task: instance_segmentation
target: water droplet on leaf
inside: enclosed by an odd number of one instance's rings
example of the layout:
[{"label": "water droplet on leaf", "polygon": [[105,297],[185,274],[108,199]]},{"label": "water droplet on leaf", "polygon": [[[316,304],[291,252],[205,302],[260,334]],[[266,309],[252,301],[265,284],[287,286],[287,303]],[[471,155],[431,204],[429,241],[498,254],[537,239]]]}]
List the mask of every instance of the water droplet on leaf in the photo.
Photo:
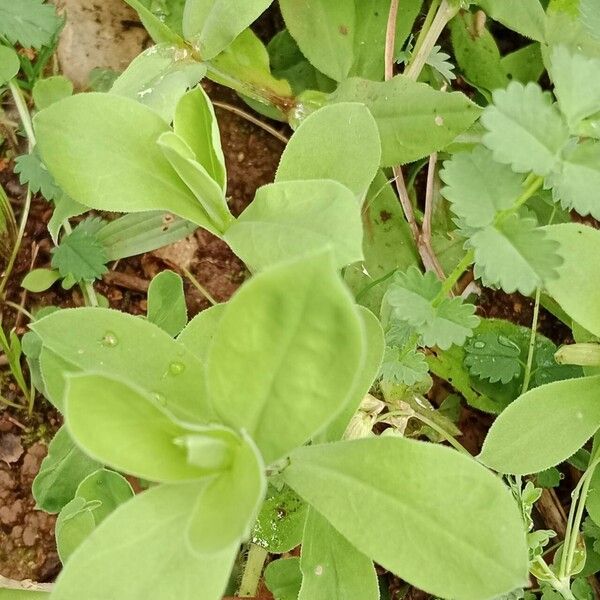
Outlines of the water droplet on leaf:
[{"label": "water droplet on leaf", "polygon": [[111,333],[110,331],[105,333],[102,339],[102,344],[105,346],[110,347],[114,347],[118,345],[118,339],[116,335],[112,332]]},{"label": "water droplet on leaf", "polygon": [[185,370],[185,365],[182,363],[178,362],[174,362],[169,365],[169,372],[173,375],[178,375],[184,372]]},{"label": "water droplet on leaf", "polygon": [[315,571],[315,575],[320,576],[322,575],[324,570],[322,565],[317,565],[315,568],[314,573]]}]

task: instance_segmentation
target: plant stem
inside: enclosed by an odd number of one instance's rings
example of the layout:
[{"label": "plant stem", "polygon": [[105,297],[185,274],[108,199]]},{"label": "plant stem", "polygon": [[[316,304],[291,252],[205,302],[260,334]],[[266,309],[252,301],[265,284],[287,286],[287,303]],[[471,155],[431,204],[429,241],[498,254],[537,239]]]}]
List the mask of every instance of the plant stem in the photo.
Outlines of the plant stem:
[{"label": "plant stem", "polygon": [[387,23],[385,48],[384,55],[385,79],[387,81],[393,77],[393,71],[395,48],[395,34],[399,0],[391,0]]},{"label": "plant stem", "polygon": [[474,250],[469,250],[444,281],[440,292],[433,302],[434,306],[438,304],[449,295],[456,284],[473,262],[474,258]]},{"label": "plant stem", "polygon": [[218,303],[214,297],[204,288],[187,268],[181,267],[182,270],[192,285],[208,300],[210,304],[214,306]]},{"label": "plant stem", "polygon": [[238,596],[244,598],[251,598],[256,595],[259,585],[264,563],[268,555],[267,550],[260,546],[251,543],[240,585]]},{"label": "plant stem", "polygon": [[470,458],[472,458],[471,454],[458,440],[440,426],[433,421],[422,415],[421,413],[415,412],[414,416],[419,420],[433,429],[438,433],[449,443],[457,450],[462,453],[466,455]]},{"label": "plant stem", "polygon": [[19,87],[12,81],[9,82],[9,87],[15,104],[21,120],[29,143],[29,150],[32,150],[36,143],[35,135],[33,129],[31,117],[25,100]]},{"label": "plant stem", "polygon": [[418,53],[422,46],[427,33],[429,30],[439,7],[441,0],[432,0],[431,2],[424,21],[414,46],[412,54]]},{"label": "plant stem", "polygon": [[523,394],[528,390],[530,382],[533,359],[535,347],[538,323],[541,293],[541,289],[539,286],[536,291],[533,315],[528,352],[528,354],[523,383],[521,390],[521,394]]}]

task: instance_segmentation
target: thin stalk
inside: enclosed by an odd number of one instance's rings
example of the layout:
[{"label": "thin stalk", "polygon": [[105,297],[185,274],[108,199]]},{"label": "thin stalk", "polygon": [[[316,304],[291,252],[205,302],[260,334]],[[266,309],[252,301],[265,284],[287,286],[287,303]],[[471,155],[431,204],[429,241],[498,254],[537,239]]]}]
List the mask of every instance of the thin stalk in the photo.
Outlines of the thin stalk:
[{"label": "thin stalk", "polygon": [[454,287],[461,277],[468,269],[473,262],[474,258],[474,250],[469,250],[463,258],[448,276],[443,283],[439,294],[433,301],[434,305],[438,304],[451,293]]},{"label": "thin stalk", "polygon": [[536,291],[533,315],[529,344],[528,354],[523,382],[521,390],[521,394],[523,394],[528,390],[530,381],[535,347],[539,315],[541,292],[541,287],[538,287]]},{"label": "thin stalk", "polygon": [[24,315],[31,321],[35,320],[34,316],[22,306],[18,304],[11,301],[5,300],[4,299],[3,303],[8,306],[12,308],[16,311]]},{"label": "thin stalk", "polygon": [[395,50],[395,34],[399,0],[391,0],[391,2],[388,17],[386,33],[386,41],[384,54],[385,76],[386,81],[393,77],[393,70]]},{"label": "thin stalk", "polygon": [[204,288],[187,268],[181,267],[182,270],[192,285],[208,300],[210,304],[214,306],[218,303],[214,297]]},{"label": "thin stalk", "polygon": [[244,598],[251,598],[255,597],[257,593],[264,564],[268,554],[267,550],[262,547],[255,544],[250,544],[250,547],[239,589],[238,596]]},{"label": "thin stalk", "polygon": [[18,112],[29,143],[29,150],[31,151],[35,145],[36,141],[31,118],[28,108],[20,88],[13,81],[9,81],[9,87]]},{"label": "thin stalk", "polygon": [[428,10],[424,21],[416,41],[415,45],[413,49],[413,54],[417,53],[422,46],[426,35],[430,28],[439,7],[441,0],[432,0]]},{"label": "thin stalk", "polygon": [[421,234],[418,239],[418,243],[420,254],[428,257],[430,262],[429,269],[434,271],[442,281],[445,277],[445,273],[432,247],[432,226],[433,208],[436,174],[436,169],[438,156],[437,153],[432,153],[429,158],[427,179],[425,201],[425,208]]},{"label": "thin stalk", "polygon": [[3,404],[9,407],[11,407],[20,410],[26,410],[26,407],[12,402],[0,395],[0,404]]}]

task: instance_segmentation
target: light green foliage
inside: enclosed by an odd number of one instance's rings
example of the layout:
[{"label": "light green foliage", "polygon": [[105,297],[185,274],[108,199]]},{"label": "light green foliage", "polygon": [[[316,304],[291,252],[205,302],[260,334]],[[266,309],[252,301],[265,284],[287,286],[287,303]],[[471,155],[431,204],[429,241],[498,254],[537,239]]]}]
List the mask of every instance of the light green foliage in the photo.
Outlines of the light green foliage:
[{"label": "light green foliage", "polygon": [[208,96],[201,86],[183,96],[176,106],[173,125],[175,133],[184,140],[192,151],[196,159],[204,168],[209,175],[220,187],[225,193],[227,181],[225,161],[221,145],[220,133],[212,104]]},{"label": "light green foliage", "polygon": [[[158,598],[176,597],[180,600],[196,600],[199,589],[206,600],[221,600],[237,549],[235,545],[218,553],[203,555],[194,554],[186,541],[186,530],[190,513],[198,495],[199,484],[180,484],[154,488],[137,496],[119,508],[86,539],[61,572],[53,594],[53,600],[80,600],[83,589],[88,600],[105,600],[110,597],[120,597],[126,587],[129,600],[144,600],[151,596]],[[113,544],[114,539],[121,540],[117,546]],[[131,580],[135,571],[135,581]]]},{"label": "light green foliage", "polygon": [[[322,429],[342,408],[349,399],[355,375],[362,365],[364,337],[359,317],[349,295],[336,272],[330,254],[320,254],[272,268],[254,277],[228,302],[208,354],[207,365],[208,390],[214,408],[225,424],[247,431],[255,441],[268,465]],[[313,293],[317,281],[319,294]]]},{"label": "light green foliage", "polygon": [[142,4],[152,12],[157,18],[178,35],[182,35],[182,23],[185,0],[141,0]]},{"label": "light green foliage", "polygon": [[185,437],[190,431],[174,421],[160,405],[142,391],[117,379],[99,375],[84,374],[70,376],[67,380],[67,390],[65,396],[65,419],[69,432],[86,454],[114,468],[152,481],[177,482],[198,479],[214,473],[219,467],[213,468],[199,467],[189,461],[185,445],[174,443],[176,439]]},{"label": "light green foliage", "polygon": [[61,21],[57,15],[55,7],[51,3],[46,3],[42,0],[20,0],[16,2],[9,0],[0,0],[0,35],[7,39],[12,44],[18,43],[25,47],[32,47],[37,49],[49,45],[60,27]]},{"label": "light green foliage", "polygon": [[153,109],[168,123],[172,122],[175,109],[180,99],[188,89],[196,85],[206,75],[206,66],[193,59],[190,51],[183,48],[164,43],[152,47],[146,50],[133,60],[127,68],[115,81],[110,89],[111,93],[133,99]]},{"label": "light green foliage", "polygon": [[103,521],[121,504],[125,502],[134,496],[133,489],[127,480],[121,475],[113,471],[106,469],[99,469],[86,477],[79,485],[76,492],[76,497],[80,497],[88,502],[101,502],[100,506],[94,509],[93,514],[96,525],[100,524]]},{"label": "light green foliage", "polygon": [[39,268],[41,269],[35,269],[27,273],[27,275],[22,279],[21,286],[25,289],[35,293],[44,291],[50,288],[61,276],[59,272],[51,269]]},{"label": "light green foliage", "polygon": [[485,227],[493,223],[498,211],[510,209],[523,191],[522,176],[515,173],[507,166],[492,160],[492,153],[483,146],[477,146],[470,152],[461,152],[453,155],[451,159],[444,162],[443,168],[440,172],[440,177],[446,185],[442,190],[443,196],[450,201],[452,210],[459,218],[462,227],[471,228]]},{"label": "light green foliage", "polygon": [[312,179],[333,179],[352,190],[358,199],[362,200],[377,172],[381,157],[381,147],[377,125],[373,117],[363,104],[353,103],[339,103],[334,105],[326,106],[312,114],[301,123],[284,150],[277,172],[276,181]]},{"label": "light green foliage", "polygon": [[[468,458],[448,448],[394,437],[382,437],[298,449],[291,454],[289,467],[284,471],[285,480],[359,550],[410,583],[430,593],[470,600],[497,596],[525,584],[527,569],[527,552],[520,514],[510,494],[500,480]],[[482,571],[487,573],[483,581],[479,575]]]},{"label": "light green foliage", "polygon": [[251,439],[243,435],[233,455],[231,466],[208,482],[201,492],[191,515],[188,532],[188,540],[196,553],[209,555],[224,550],[231,545],[247,539],[264,498],[267,484],[261,455]]},{"label": "light green foliage", "polygon": [[181,332],[177,339],[181,343],[201,361],[205,363],[209,348],[221,318],[226,307],[226,304],[218,304],[200,312],[190,321]]},{"label": "light green foliage", "polygon": [[183,239],[194,232],[198,226],[194,224],[179,218],[169,213],[153,212],[142,212],[126,214],[106,224],[96,233],[96,237],[104,245],[109,260],[115,260],[148,252]]},{"label": "light green foliage", "polygon": [[[87,207],[75,201],[65,194],[60,192],[59,188],[56,188],[59,192],[58,198],[54,199],[54,210],[48,224],[48,231],[54,244],[58,244],[60,233],[63,228],[66,221],[72,217],[80,215],[88,211]],[[96,235],[99,240],[98,234],[101,230],[99,230]]]},{"label": "light green foliage", "polygon": [[301,543],[307,512],[307,505],[296,493],[283,483],[281,489],[271,486],[256,522],[252,534],[252,542],[267,549],[270,553],[279,554],[291,551]]},{"label": "light green foliage", "polygon": [[519,218],[515,213],[494,225],[490,225],[474,233],[468,240],[467,245],[474,250],[475,262],[475,276],[482,279],[484,285],[500,287],[508,293],[518,291],[526,296],[532,294],[537,288],[558,277],[558,269],[562,263],[562,254],[559,245],[547,235],[546,230],[537,227],[536,220],[531,218]]},{"label": "light green foliage", "polygon": [[300,557],[292,557],[287,559],[281,559],[273,561],[267,565],[264,574],[265,585],[274,596],[276,600],[298,600],[298,596],[302,582],[302,573],[300,569]]},{"label": "light green foliage", "polygon": [[328,248],[332,250],[336,267],[342,267],[362,259],[362,225],[360,207],[351,191],[337,181],[321,179],[300,181],[282,181],[262,187],[258,190],[252,203],[226,231],[224,239],[253,272],[291,258],[305,256]]},{"label": "light green foliage", "polygon": [[385,295],[382,309],[384,325],[392,325],[397,322],[405,323],[417,333],[420,339],[420,345],[428,347],[438,346],[442,349],[447,349],[453,344],[462,345],[480,321],[474,314],[476,308],[458,298],[447,298],[440,296],[442,285],[433,272],[422,273],[414,266],[407,271],[396,275]]},{"label": "light green foliage", "polygon": [[596,551],[600,550],[600,530],[596,529],[600,521],[600,471],[597,467],[594,472],[590,486],[590,490],[586,499],[586,507],[590,517],[593,521],[593,523],[596,527],[594,530],[595,536],[597,540],[594,544],[594,548]]},{"label": "light green foliage", "polygon": [[213,58],[233,42],[235,38],[254,22],[260,15],[271,4],[272,0],[247,0],[241,4],[233,0],[186,0],[183,16],[183,35],[200,53],[203,60],[208,60]]},{"label": "light green foliage", "polygon": [[449,93],[438,91],[423,83],[415,82],[406,77],[399,75],[386,82],[374,82],[363,79],[353,78],[344,81],[330,98],[330,102],[362,102],[369,108],[378,125],[382,148],[382,166],[391,166],[417,160],[444,148],[458,135],[468,129],[479,115],[479,108],[464,95],[458,92]]},{"label": "light green foliage", "polygon": [[522,35],[541,42],[545,41],[545,15],[544,10],[539,0],[477,0],[477,4],[493,19],[499,22]]},{"label": "light green foliage", "polygon": [[600,37],[600,9],[597,3],[593,0],[580,0],[580,5],[581,21],[589,33],[597,39]]},{"label": "light green foliage", "polygon": [[61,75],[57,75],[36,81],[32,91],[33,98],[37,109],[41,110],[60,100],[68,97],[73,94],[73,84],[69,79]]},{"label": "light green foliage", "polygon": [[60,559],[64,566],[73,553],[90,534],[96,526],[92,512],[97,505],[96,503],[89,503],[83,498],[79,497],[75,497],[62,509],[57,519],[55,527],[55,532],[57,548]]},{"label": "light green foliage", "polygon": [[[185,421],[202,422],[210,419],[213,413],[207,403],[202,363],[182,345],[173,340],[166,332],[145,320],[112,310],[97,308],[83,308],[72,310],[61,310],[33,323],[30,327],[41,337],[44,348],[41,359],[45,380],[59,376],[61,371],[94,371],[117,377],[125,377],[128,381],[152,394],[166,409]],[[48,356],[50,363],[44,370],[44,353],[47,349],[62,360],[57,364]],[[62,408],[62,397],[52,398],[58,404],[58,409]],[[81,331],[86,331],[86,336],[82,338]]]},{"label": "light green foliage", "polygon": [[170,129],[164,120],[153,110],[133,100],[112,94],[87,93],[73,96],[52,105],[34,117],[34,125],[41,154],[45,163],[61,188],[74,199],[91,208],[120,212],[140,212],[150,210],[163,210],[172,212],[201,226],[208,226],[205,213],[195,196],[178,176],[162,153],[157,143],[159,137]]},{"label": "light green foliage", "polygon": [[93,217],[82,222],[74,228],[72,232],[64,236],[57,247],[52,250],[52,259],[51,264],[53,268],[58,270],[62,278],[69,277],[75,282],[98,280],[108,270],[106,266],[108,259],[105,248],[96,237],[96,233],[102,225],[102,221]]},{"label": "light green foliage", "polygon": [[40,509],[50,513],[57,513],[74,497],[78,486],[88,475],[96,471],[101,466],[98,462],[90,458],[77,447],[68,433],[67,428],[63,426],[59,430],[50,443],[47,455],[42,462],[40,470],[33,483],[32,490],[36,505]]},{"label": "light green foliage", "polygon": [[501,63],[504,70],[509,79],[519,81],[524,84],[538,81],[545,70],[542,58],[540,43],[533,43],[508,54],[501,59]]},{"label": "light green foliage", "polygon": [[53,200],[57,201],[61,196],[61,190],[56,184],[52,176],[42,161],[36,149],[30,153],[16,157],[15,162],[15,173],[19,174],[19,180],[21,184],[29,186],[30,191],[34,194],[40,192],[48,200]]},{"label": "light green foliage", "polygon": [[160,273],[153,278],[148,289],[148,320],[166,331],[170,336],[177,336],[187,324],[187,309],[182,281],[181,277],[172,271],[167,270]]},{"label": "light green foliage", "polygon": [[598,256],[600,252],[600,232],[588,226],[572,223],[544,227],[548,237],[561,245],[561,251],[564,261],[558,270],[558,277],[547,282],[548,292],[574,321],[596,336],[600,336],[600,305],[597,300],[600,293],[600,280],[597,274],[597,265],[590,257]]},{"label": "light green foliage", "polygon": [[[0,46],[0,85],[4,85],[13,79],[18,73],[20,69],[20,63],[19,58],[16,52],[13,48],[1,45]],[[1,12],[1,5],[0,10]]]},{"label": "light green foliage", "polygon": [[513,82],[504,90],[496,90],[493,95],[494,103],[485,109],[481,119],[488,131],[483,138],[485,145],[493,151],[494,159],[501,163],[508,164],[517,172],[522,173],[531,171],[544,176],[550,174],[560,161],[560,152],[568,140],[568,130],[565,122],[552,100],[551,96],[534,83],[524,85],[518,82]]},{"label": "light green foliage", "polygon": [[400,347],[396,345],[390,345],[385,348],[385,352],[380,372],[382,378],[384,382],[397,385],[402,384],[411,386],[425,379],[429,370],[424,354],[413,347]]},{"label": "light green foliage", "polygon": [[503,473],[526,474],[537,472],[556,465],[574,454],[600,427],[600,377],[588,377],[556,382],[531,390],[507,407],[494,423],[485,440],[479,459],[487,466]]},{"label": "light green foliage", "polygon": [[500,382],[505,384],[517,377],[521,371],[520,354],[521,348],[507,337],[489,332],[485,333],[476,334],[465,345],[465,363],[471,374],[482,379],[486,379],[493,383]]},{"label": "light green foliage", "polygon": [[508,80],[502,64],[499,50],[493,37],[485,26],[479,28],[476,14],[464,12],[458,14],[451,22],[452,46],[459,66],[469,82],[474,85],[490,91],[506,87]]},{"label": "light green foliage", "polygon": [[341,535],[335,530],[329,522],[314,509],[309,509],[304,532],[301,557],[302,586],[297,600],[379,600],[379,587],[373,563],[369,558],[358,551]]},{"label": "light green foliage", "polygon": [[[157,43],[166,43],[181,47],[185,46],[183,38],[168,25],[161,14],[155,14],[149,7],[149,0],[123,0],[137,11],[144,26],[152,38]],[[157,1],[162,2],[162,0]]]}]

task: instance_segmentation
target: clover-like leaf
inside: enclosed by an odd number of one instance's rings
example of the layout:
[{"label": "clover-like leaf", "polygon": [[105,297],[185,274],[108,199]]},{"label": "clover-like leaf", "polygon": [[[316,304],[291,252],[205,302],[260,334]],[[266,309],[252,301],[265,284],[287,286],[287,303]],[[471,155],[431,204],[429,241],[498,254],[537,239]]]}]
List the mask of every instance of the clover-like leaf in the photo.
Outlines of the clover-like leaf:
[{"label": "clover-like leaf", "polygon": [[477,146],[473,151],[454,154],[451,159],[445,162],[440,174],[441,179],[446,185],[442,190],[443,196],[450,201],[452,210],[467,227],[485,227],[491,224],[499,211],[510,208],[522,192],[522,176],[515,173],[506,165],[494,161],[491,151],[482,146]]},{"label": "clover-like leaf", "polygon": [[483,138],[485,145],[493,151],[494,159],[502,163],[511,165],[513,170],[520,173],[531,172],[544,176],[551,172],[559,161],[559,153],[569,139],[569,133],[566,123],[555,105],[550,94],[545,92],[535,83],[522,84],[512,81],[506,89],[493,91],[493,103],[484,110],[481,121],[488,131]]},{"label": "clover-like leaf", "polygon": [[388,346],[385,350],[384,358],[380,370],[380,374],[384,382],[394,384],[402,384],[411,386],[418,382],[423,380],[427,375],[429,369],[423,353],[413,348],[404,349],[394,346]]},{"label": "clover-like leaf", "polygon": [[492,383],[500,382],[506,384],[519,375],[521,370],[520,355],[520,346],[505,336],[490,331],[475,334],[465,345],[465,364],[468,368],[471,375],[488,380]]},{"label": "clover-like leaf", "polygon": [[534,219],[526,218],[522,219],[513,214],[497,225],[491,225],[474,233],[468,240],[467,245],[474,249],[475,261],[475,276],[481,278],[485,285],[499,287],[509,294],[518,291],[525,295],[530,295],[537,287],[558,276],[557,268],[562,264],[562,259],[558,253],[559,244],[549,239],[544,231],[537,227]]},{"label": "clover-like leaf", "polygon": [[55,200],[59,198],[61,194],[61,190],[56,184],[51,174],[43,163],[37,151],[34,149],[31,153],[19,156],[15,160],[15,165],[14,172],[18,174],[20,183],[24,185],[27,184],[30,190],[34,195],[39,192],[48,200]]},{"label": "clover-like leaf", "polygon": [[411,325],[420,336],[422,345],[427,347],[438,346],[444,350],[454,344],[462,345],[480,321],[474,314],[476,308],[459,298],[437,298],[443,286],[433,272],[422,273],[414,266],[406,272],[398,274],[386,293],[383,303],[391,309],[390,322],[395,320],[404,321]]}]

